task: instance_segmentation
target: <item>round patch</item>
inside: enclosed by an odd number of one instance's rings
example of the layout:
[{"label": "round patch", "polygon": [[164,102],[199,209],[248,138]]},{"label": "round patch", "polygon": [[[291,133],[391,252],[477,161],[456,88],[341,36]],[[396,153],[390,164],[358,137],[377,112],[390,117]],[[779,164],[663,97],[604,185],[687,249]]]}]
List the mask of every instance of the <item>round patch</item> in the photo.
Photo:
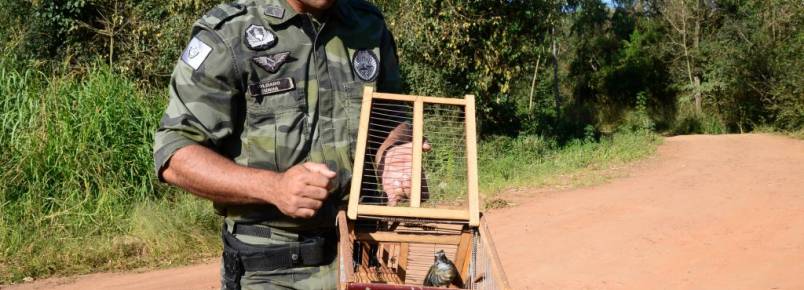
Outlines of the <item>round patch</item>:
[{"label": "round patch", "polygon": [[370,50],[359,50],[354,54],[353,61],[353,69],[355,73],[361,80],[369,82],[375,80],[378,75],[379,69],[379,61],[376,55]]},{"label": "round patch", "polygon": [[272,32],[268,30],[263,26],[257,25],[250,25],[245,32],[245,37],[246,43],[249,48],[253,50],[265,50],[275,45],[277,41],[276,35]]}]

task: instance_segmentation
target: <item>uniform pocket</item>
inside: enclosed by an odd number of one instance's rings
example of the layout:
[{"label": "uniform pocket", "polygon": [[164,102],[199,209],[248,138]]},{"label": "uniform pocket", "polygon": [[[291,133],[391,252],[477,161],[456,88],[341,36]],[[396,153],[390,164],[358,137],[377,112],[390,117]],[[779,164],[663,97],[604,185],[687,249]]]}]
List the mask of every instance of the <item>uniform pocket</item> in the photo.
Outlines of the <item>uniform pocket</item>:
[{"label": "uniform pocket", "polygon": [[343,109],[343,116],[340,116],[346,124],[345,136],[343,136],[344,140],[349,140],[350,149],[351,157],[353,158],[356,143],[357,133],[359,127],[361,108],[362,106],[363,90],[365,83],[361,82],[350,82],[343,85],[342,86],[339,96],[339,101]]},{"label": "uniform pocket", "polygon": [[259,97],[247,97],[246,135],[244,145],[247,152],[249,166],[280,172],[285,171],[294,164],[298,163],[300,159],[303,136],[306,131],[306,115],[304,111],[305,104],[303,90],[298,88],[294,91],[278,94]]}]

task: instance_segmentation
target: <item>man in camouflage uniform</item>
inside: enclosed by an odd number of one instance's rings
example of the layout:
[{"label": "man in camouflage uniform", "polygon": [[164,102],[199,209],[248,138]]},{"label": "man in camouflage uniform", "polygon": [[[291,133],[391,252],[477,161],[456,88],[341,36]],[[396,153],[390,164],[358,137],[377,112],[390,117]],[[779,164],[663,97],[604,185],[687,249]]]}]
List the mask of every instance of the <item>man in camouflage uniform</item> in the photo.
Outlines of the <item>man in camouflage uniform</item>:
[{"label": "man in camouflage uniform", "polygon": [[217,212],[224,216],[222,289],[334,289],[337,283],[335,216],[349,187],[363,86],[372,86],[383,92],[399,92],[400,79],[394,41],[379,11],[363,0],[243,0],[214,8],[194,24],[190,41],[175,68],[170,84],[170,101],[156,134],[154,152],[155,166],[160,179],[213,201]]}]

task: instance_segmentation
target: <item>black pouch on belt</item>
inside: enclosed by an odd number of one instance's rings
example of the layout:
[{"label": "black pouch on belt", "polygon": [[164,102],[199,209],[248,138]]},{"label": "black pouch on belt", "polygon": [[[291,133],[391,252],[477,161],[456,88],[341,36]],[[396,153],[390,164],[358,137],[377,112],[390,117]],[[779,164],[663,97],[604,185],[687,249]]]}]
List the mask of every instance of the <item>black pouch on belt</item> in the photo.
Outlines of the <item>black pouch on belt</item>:
[{"label": "black pouch on belt", "polygon": [[[333,244],[334,239],[324,235],[300,235],[301,240],[297,242],[291,242],[279,245],[253,245],[245,243],[235,238],[233,234],[226,230],[226,225],[224,225],[222,236],[224,245],[224,260],[230,255],[233,262],[230,271],[225,262],[226,276],[230,272],[239,278],[245,271],[268,271],[298,267],[323,265],[335,257],[326,251],[332,247],[331,253],[335,251]],[[255,226],[236,224],[237,231]],[[326,240],[332,240],[329,244]]]},{"label": "black pouch on belt", "polygon": [[226,226],[224,223],[223,233],[222,233],[224,245],[223,254],[223,263],[224,271],[222,279],[223,281],[222,285],[224,290],[240,290],[240,279],[245,271],[243,267],[242,262],[240,259],[240,253],[235,249],[227,244],[227,235],[230,235],[226,230]]}]

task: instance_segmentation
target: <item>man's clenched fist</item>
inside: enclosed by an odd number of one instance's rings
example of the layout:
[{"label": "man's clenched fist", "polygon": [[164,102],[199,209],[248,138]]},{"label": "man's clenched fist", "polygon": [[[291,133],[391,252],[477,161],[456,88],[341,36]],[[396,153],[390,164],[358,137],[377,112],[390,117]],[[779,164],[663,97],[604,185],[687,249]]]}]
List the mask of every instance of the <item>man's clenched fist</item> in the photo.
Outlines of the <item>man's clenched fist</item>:
[{"label": "man's clenched fist", "polygon": [[336,173],[327,168],[324,164],[307,162],[303,164],[297,165],[278,175],[276,193],[270,201],[273,204],[285,215],[295,218],[310,218],[314,216],[328,196],[330,180],[336,176]]}]

